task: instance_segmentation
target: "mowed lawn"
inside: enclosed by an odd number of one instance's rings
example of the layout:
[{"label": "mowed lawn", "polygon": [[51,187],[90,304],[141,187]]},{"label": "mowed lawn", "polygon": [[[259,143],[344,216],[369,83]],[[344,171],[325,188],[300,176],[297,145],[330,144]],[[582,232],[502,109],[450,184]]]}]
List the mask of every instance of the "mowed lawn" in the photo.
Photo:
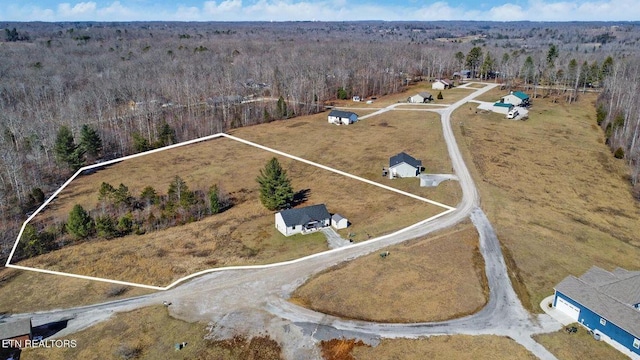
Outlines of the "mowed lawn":
[{"label": "mowed lawn", "polygon": [[532,337],[546,348],[560,360],[600,359],[617,360],[627,360],[630,358],[603,341],[597,341],[583,327],[573,324],[578,328],[578,332],[574,334],[569,334],[563,329],[554,333],[536,335]]},{"label": "mowed lawn", "polygon": [[496,230],[504,251],[514,286],[525,306],[533,312],[542,312],[538,305],[543,298],[553,293],[553,287],[569,274],[579,276],[594,264],[609,270],[619,266],[631,270],[640,270],[640,217],[639,204],[632,196],[627,167],[624,161],[615,159],[603,141],[603,133],[595,122],[594,94],[581,95],[577,103],[554,102],[542,98],[534,99],[527,121],[508,121],[500,114],[476,112],[476,104],[464,105],[453,114],[452,123],[464,155],[480,191],[482,204]]},{"label": "mowed lawn", "polygon": [[[206,190],[215,183],[235,200],[236,205],[223,213],[192,223],[141,235],[131,235],[111,240],[97,239],[67,246],[57,251],[20,262],[26,266],[152,285],[165,286],[179,278],[208,268],[232,265],[261,264],[288,260],[327,250],[326,240],[321,233],[284,237],[274,228],[274,213],[265,209],[259,201],[258,188],[255,179],[263,165],[275,154],[230,139],[220,138],[144,156],[121,162],[75,180],[61,193],[37,219],[46,222],[63,222],[74,203],[90,209],[98,205],[98,188],[103,181],[118,187],[119,182],[127,185],[133,194],[138,194],[149,184],[165,195],[173,176],[180,175],[192,189]],[[321,203],[325,203],[331,213],[339,213],[348,218],[353,225],[342,234],[352,233],[353,241],[360,241],[397,230],[444,211],[442,208],[307,164],[281,156],[276,156],[288,172],[295,190],[307,190],[308,200],[301,206]]]},{"label": "mowed lawn", "polygon": [[390,255],[383,259],[376,252],[330,269],[312,278],[294,292],[290,301],[315,310],[342,317],[381,322],[416,322],[439,321],[459,317],[476,312],[487,302],[488,290],[484,269],[484,262],[478,248],[478,235],[472,224],[467,222],[430,237],[411,241],[388,248]]}]

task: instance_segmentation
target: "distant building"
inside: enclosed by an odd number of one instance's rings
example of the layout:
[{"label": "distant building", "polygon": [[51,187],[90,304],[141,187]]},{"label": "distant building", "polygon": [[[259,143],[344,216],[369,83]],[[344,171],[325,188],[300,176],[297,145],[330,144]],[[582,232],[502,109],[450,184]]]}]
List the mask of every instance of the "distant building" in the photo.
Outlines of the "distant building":
[{"label": "distant building", "polygon": [[431,101],[433,101],[433,97],[430,93],[426,92],[421,92],[408,98],[408,102],[411,103],[425,103]]},{"label": "distant building", "polygon": [[433,83],[432,84],[432,89],[438,90],[442,90],[449,89],[452,85],[451,81],[450,81],[447,79],[438,79]]},{"label": "distant building", "polygon": [[324,204],[319,204],[301,208],[287,209],[279,212],[275,214],[275,226],[283,235],[288,236],[300,233],[304,234],[315,231],[331,225],[331,217]]},{"label": "distant building", "polygon": [[415,177],[419,175],[421,171],[422,167],[422,162],[403,152],[402,152],[390,158],[388,174],[390,179],[394,178]]},{"label": "distant building", "polygon": [[526,107],[530,105],[530,99],[528,95],[526,93],[518,91],[513,92],[513,91],[507,95],[501,98],[501,102],[507,103],[511,104],[515,106],[519,106]]},{"label": "distant building", "polygon": [[510,110],[515,106],[509,103],[504,102],[500,102],[500,101],[493,104],[492,109],[493,112],[504,114],[508,114]]},{"label": "distant building", "polygon": [[358,115],[352,112],[337,110],[332,110],[328,116],[328,122],[332,124],[341,125],[347,125],[352,124],[358,121]]},{"label": "distant building", "polygon": [[616,343],[627,349],[629,353],[640,357],[640,271],[630,271],[620,268],[610,272],[594,266],[578,278],[574,276],[568,276],[555,287],[553,306],[583,326],[592,331],[601,339],[610,343]]}]

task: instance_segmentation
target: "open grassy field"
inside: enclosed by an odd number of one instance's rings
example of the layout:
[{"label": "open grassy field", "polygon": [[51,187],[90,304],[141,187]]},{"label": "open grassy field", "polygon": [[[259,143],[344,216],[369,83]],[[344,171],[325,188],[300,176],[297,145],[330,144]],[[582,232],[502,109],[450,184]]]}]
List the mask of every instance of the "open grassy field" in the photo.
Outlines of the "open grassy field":
[{"label": "open grassy field", "polygon": [[[213,184],[217,184],[235,199],[236,205],[224,212],[197,222],[140,235],[131,235],[110,240],[99,239],[68,246],[50,253],[22,261],[21,265],[133,282],[163,286],[180,277],[209,268],[229,265],[269,263],[297,258],[327,249],[326,241],[321,233],[284,237],[273,226],[273,214],[260,204],[255,179],[260,169],[274,154],[228,139],[223,138],[133,159],[110,166],[93,174],[78,178],[69,185],[42,215],[45,222],[63,219],[74,203],[78,203],[87,208],[96,207],[99,184],[104,181],[114,184],[125,182],[134,194],[139,193],[145,185],[151,185],[160,191],[167,188],[173,176],[180,174],[192,189],[206,189]],[[288,172],[295,190],[308,190],[307,204],[326,203],[329,210],[345,215],[354,225],[347,230],[354,234],[353,241],[360,241],[404,227],[439,213],[444,209],[306,164],[279,156],[280,162]]]},{"label": "open grassy field", "polygon": [[[203,339],[208,334],[206,323],[189,323],[170,317],[163,306],[155,306],[115,315],[112,319],[67,337],[76,340],[77,348],[38,348],[24,350],[21,355],[21,360],[92,359],[217,359],[233,360],[258,359],[271,360],[282,358],[279,344],[267,337],[249,339],[237,338],[227,341],[215,341]],[[187,346],[177,352],[173,345],[187,341]]]},{"label": "open grassy field", "polygon": [[505,121],[500,114],[475,112],[475,104],[464,105],[453,114],[452,124],[467,163],[480,190],[482,204],[496,230],[501,242],[514,285],[524,305],[532,311],[540,312],[538,305],[542,299],[553,292],[553,286],[569,274],[580,275],[594,264],[609,270],[618,266],[633,270],[640,270],[640,211],[638,203],[632,197],[627,168],[624,161],[615,159],[603,142],[603,132],[595,123],[594,94],[586,94],[576,103],[553,102],[547,99],[534,99],[528,122]]},{"label": "open grassy field", "polygon": [[535,335],[534,339],[546,348],[560,360],[578,360],[590,358],[595,359],[622,360],[628,360],[629,358],[619,351],[602,341],[597,341],[593,339],[592,335],[589,335],[585,329],[576,325],[579,329],[577,333],[573,334],[567,333],[564,329],[555,333]]},{"label": "open grassy field", "polygon": [[414,240],[389,248],[390,255],[383,260],[377,252],[330,269],[311,279],[293,293],[291,301],[312,309],[342,317],[385,322],[421,322],[445,320],[476,312],[486,303],[488,295],[483,261],[478,249],[478,235],[472,224],[464,223],[428,238]]},{"label": "open grassy field", "polygon": [[458,335],[454,336],[438,336],[415,340],[405,339],[385,339],[376,347],[357,346],[352,351],[353,359],[363,359],[390,360],[394,359],[411,360],[421,360],[425,359],[436,360],[457,360],[468,359],[481,360],[510,359],[515,360],[536,359],[536,357],[523,347],[507,337],[493,336],[477,336]]},{"label": "open grassy field", "polygon": [[147,294],[154,291],[136,287],[130,287],[47,274],[4,268],[0,272],[0,313],[20,313],[49,310],[97,303]]}]

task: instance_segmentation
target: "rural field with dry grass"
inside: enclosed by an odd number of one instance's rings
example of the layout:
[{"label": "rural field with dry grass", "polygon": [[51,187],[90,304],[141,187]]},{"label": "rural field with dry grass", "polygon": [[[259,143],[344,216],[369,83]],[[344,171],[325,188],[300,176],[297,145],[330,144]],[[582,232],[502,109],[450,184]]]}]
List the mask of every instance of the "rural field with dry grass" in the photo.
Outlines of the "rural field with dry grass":
[{"label": "rural field with dry grass", "polygon": [[[452,125],[464,156],[480,191],[482,206],[495,228],[500,239],[513,283],[525,307],[534,312],[542,312],[538,305],[543,298],[553,293],[553,287],[569,274],[578,276],[594,265],[610,270],[619,267],[636,270],[640,267],[640,210],[638,202],[633,199],[626,164],[621,160],[615,159],[603,141],[603,132],[596,124],[594,103],[596,94],[581,94],[578,103],[554,102],[545,98],[534,99],[527,121],[509,121],[499,114],[477,112],[475,103],[462,106],[452,115]],[[498,99],[503,92],[495,90],[484,97]]]},{"label": "rural field with dry grass", "polygon": [[314,277],[294,292],[290,301],[321,312],[347,318],[384,322],[416,322],[439,321],[459,317],[476,312],[487,302],[488,290],[484,269],[484,262],[478,248],[478,234],[471,223],[465,223],[428,237],[414,240],[388,248],[390,255],[382,259],[377,252],[329,269]]},{"label": "rural field with dry grass", "polygon": [[[51,224],[63,222],[75,203],[92,210],[98,206],[98,190],[102,181],[117,186],[123,182],[133,194],[139,194],[145,186],[152,186],[163,195],[174,176],[180,175],[192,189],[206,190],[215,183],[234,199],[235,205],[227,211],[193,223],[141,235],[131,235],[110,240],[97,239],[69,245],[57,251],[22,261],[20,265],[92,276],[163,286],[179,278],[204,269],[231,265],[260,264],[287,260],[326,250],[326,242],[322,234],[301,235],[285,238],[273,227],[273,213],[263,208],[258,199],[258,188],[255,178],[264,164],[275,154],[226,138],[220,138],[143,156],[107,166],[93,173],[76,178],[34,221]],[[422,160],[427,172],[448,173],[451,168],[438,117],[432,113],[403,111],[386,113],[350,126],[336,126],[326,123],[326,113],[240,129],[232,131],[233,135],[417,195],[452,206],[456,205],[461,195],[459,183],[448,180],[435,188],[421,188],[417,179],[390,179],[381,176],[382,167],[388,166],[388,158],[404,150]],[[361,241],[397,230],[437,214],[445,209],[297,161],[276,155],[288,172],[295,191],[307,191],[308,198],[303,205],[325,203],[330,212],[343,214],[353,225],[339,232],[344,238],[351,236],[353,241]],[[301,147],[300,138],[314,138]]]},{"label": "rural field with dry grass", "polygon": [[[217,341],[204,339],[208,332],[206,323],[190,323],[172,318],[164,306],[153,306],[126,313],[117,314],[110,320],[74,334],[69,338],[76,339],[77,348],[37,348],[24,350],[20,358],[24,360],[89,359],[213,359],[240,360],[251,359],[260,360],[281,359],[281,350],[278,344],[266,336],[247,339],[240,337],[229,340]],[[176,351],[175,344],[184,342],[188,343],[183,349]]]},{"label": "rural field with dry grass", "polygon": [[486,360],[502,359],[525,360],[532,360],[537,358],[523,347],[511,339],[506,337],[484,335],[480,336],[457,335],[453,336],[435,336],[422,339],[384,339],[377,347],[358,346],[354,347],[351,358],[342,358],[346,360],[365,359],[388,360],[396,359],[411,360],[421,360],[425,359],[440,360],[463,359]]},{"label": "rural field with dry grass", "polygon": [[151,290],[135,287],[124,286],[88,280],[7,268],[2,268],[0,272],[0,314],[7,313],[19,313],[40,311],[86,305],[142,295],[154,292]]}]

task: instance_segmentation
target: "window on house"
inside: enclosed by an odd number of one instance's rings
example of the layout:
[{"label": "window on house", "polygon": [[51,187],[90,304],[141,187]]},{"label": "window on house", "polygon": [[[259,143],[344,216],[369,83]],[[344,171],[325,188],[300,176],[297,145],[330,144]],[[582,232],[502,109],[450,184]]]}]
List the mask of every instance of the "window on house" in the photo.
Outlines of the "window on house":
[{"label": "window on house", "polygon": [[633,346],[634,348],[639,349],[640,349],[640,340],[638,339],[634,339]]},{"label": "window on house", "polygon": [[600,324],[604,326],[606,325],[607,321],[605,319],[601,318],[600,319]]}]

